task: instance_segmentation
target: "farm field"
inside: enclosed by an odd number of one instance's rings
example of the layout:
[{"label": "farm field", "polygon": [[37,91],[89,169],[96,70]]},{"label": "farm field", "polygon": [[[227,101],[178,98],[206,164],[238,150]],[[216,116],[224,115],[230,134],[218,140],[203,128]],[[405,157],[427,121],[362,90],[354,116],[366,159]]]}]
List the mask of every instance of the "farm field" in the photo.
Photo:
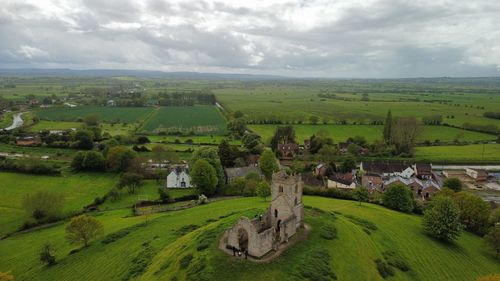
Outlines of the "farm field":
[{"label": "farm field", "polygon": [[417,147],[415,149],[415,153],[414,157],[419,160],[436,161],[441,163],[452,162],[461,162],[465,163],[470,162],[497,163],[500,162],[500,144],[473,144],[475,145],[451,146],[439,146]]},{"label": "farm field", "polygon": [[[117,210],[99,213],[95,217],[104,224],[105,235],[139,224],[127,235],[107,244],[95,240],[90,246],[71,255],[69,253],[76,246],[70,246],[64,239],[64,224],[13,236],[0,241],[0,252],[14,253],[0,260],[0,271],[12,270],[17,280],[103,280],[123,280],[134,279],[147,280],[170,279],[174,277],[178,280],[196,279],[215,280],[296,280],[301,270],[310,270],[308,263],[317,263],[319,250],[328,253],[326,269],[336,274],[338,280],[383,280],[378,273],[374,260],[382,257],[383,251],[394,251],[408,263],[410,268],[409,272],[395,271],[394,280],[474,280],[479,276],[498,272],[498,261],[494,259],[494,254],[479,237],[464,232],[455,244],[444,244],[428,237],[422,232],[421,217],[397,212],[372,204],[364,204],[359,206],[357,202],[306,196],[304,200],[306,205],[317,207],[327,212],[336,211],[335,218],[328,213],[306,210],[306,221],[312,228],[308,238],[283,253],[282,257],[268,264],[256,264],[228,256],[217,249],[218,240],[223,231],[242,215],[252,216],[264,210],[268,203],[256,198],[244,198],[219,201],[185,210],[152,215],[147,225],[143,225],[144,217],[131,217],[128,210]],[[50,241],[57,250],[58,264],[48,268],[38,262],[38,250],[45,241]],[[334,224],[337,229],[337,239],[325,240],[320,237],[320,229],[325,223]],[[371,221],[378,228],[367,234],[362,226],[353,222],[347,215]],[[188,254],[194,255],[192,261],[184,268],[179,268],[179,261]],[[202,237],[210,237],[208,249],[196,250]],[[144,268],[135,266],[137,258],[146,263]],[[191,230],[179,232],[191,225]]]},{"label": "farm field", "polygon": [[90,114],[97,114],[101,122],[108,123],[114,122],[121,123],[135,123],[145,119],[154,109],[150,107],[112,107],[90,106],[80,106],[75,108],[65,107],[54,107],[39,109],[35,112],[41,120],[54,121],[77,121]]},{"label": "farm field", "polygon": [[[319,132],[324,131],[333,138],[334,142],[340,142],[344,141],[350,137],[359,136],[363,136],[369,143],[382,138],[383,126],[381,125],[322,125],[293,125],[296,133],[297,140],[301,143],[306,139]],[[423,131],[419,141],[422,142],[426,140],[433,142],[437,140],[444,142],[450,142],[455,140],[471,142],[476,141],[485,141],[496,140],[496,136],[488,134],[464,130],[451,127],[441,126],[423,126]],[[275,131],[277,125],[249,125],[249,128],[261,136],[264,141],[269,142]]]},{"label": "farm field", "polygon": [[62,177],[54,176],[43,176],[4,172],[0,172],[0,192],[2,195],[2,200],[0,204],[0,236],[18,229],[29,217],[22,208],[22,202],[25,195],[39,191],[46,190],[62,194],[64,197],[65,212],[79,211],[86,205],[92,203],[95,197],[105,195],[116,183],[116,176],[109,174],[76,174]]},{"label": "farm field", "polygon": [[31,132],[39,132],[43,130],[66,130],[74,128],[77,129],[81,127],[82,123],[78,122],[56,121],[46,121],[42,120],[37,123],[31,126],[30,129]]},{"label": "farm field", "polygon": [[[434,89],[435,92],[413,92],[407,93],[403,91],[391,92],[398,87],[390,84],[381,86],[376,83],[372,84],[340,81],[327,86],[320,83],[310,83],[310,85],[289,85],[285,83],[276,85],[256,85],[252,87],[239,87],[214,90],[218,99],[223,106],[233,111],[240,110],[251,120],[272,120],[279,119],[283,121],[308,123],[311,116],[318,116],[321,123],[324,119],[330,123],[342,120],[359,123],[368,123],[373,120],[384,120],[387,111],[391,109],[393,116],[422,118],[426,116],[437,115],[443,115],[443,122],[459,126],[466,122],[477,124],[491,124],[500,127],[500,120],[490,119],[483,117],[484,111],[494,111],[500,108],[500,96],[495,94],[455,93],[440,93],[441,89]],[[361,91],[368,94],[368,101],[361,101],[362,93],[341,93],[346,90],[351,91]],[[336,95],[335,99],[322,98],[317,95],[323,92]],[[378,86],[384,88],[384,92],[370,92],[370,88],[374,88]],[[409,86],[408,91],[415,91],[418,86],[413,89]],[[448,104],[442,103],[444,99]],[[376,91],[382,91],[379,87]],[[364,86],[370,87],[365,90]],[[348,85],[343,87],[343,83]]]},{"label": "farm field", "polygon": [[215,106],[197,105],[199,106],[186,106],[164,107],[156,108],[154,112],[140,129],[140,131],[145,132],[157,133],[162,131],[167,132],[179,132],[180,134],[213,135],[224,135],[226,132],[226,123],[224,118]]},{"label": "farm field", "polygon": [[[215,145],[219,144],[223,140],[228,138],[225,136],[216,136],[212,135],[200,136],[171,136],[151,135],[146,136],[149,138],[151,142],[181,143],[185,143],[191,140],[193,144],[211,144]],[[229,140],[229,143],[235,145],[241,145],[241,140]]]}]

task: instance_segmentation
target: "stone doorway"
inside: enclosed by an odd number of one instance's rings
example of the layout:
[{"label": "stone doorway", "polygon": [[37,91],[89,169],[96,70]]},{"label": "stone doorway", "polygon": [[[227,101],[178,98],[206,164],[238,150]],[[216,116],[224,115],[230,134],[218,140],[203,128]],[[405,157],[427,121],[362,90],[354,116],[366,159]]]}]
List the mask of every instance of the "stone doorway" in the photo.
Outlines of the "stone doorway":
[{"label": "stone doorway", "polygon": [[248,234],[246,230],[242,228],[241,227],[238,231],[238,240],[239,248],[242,252],[243,251],[248,249]]}]

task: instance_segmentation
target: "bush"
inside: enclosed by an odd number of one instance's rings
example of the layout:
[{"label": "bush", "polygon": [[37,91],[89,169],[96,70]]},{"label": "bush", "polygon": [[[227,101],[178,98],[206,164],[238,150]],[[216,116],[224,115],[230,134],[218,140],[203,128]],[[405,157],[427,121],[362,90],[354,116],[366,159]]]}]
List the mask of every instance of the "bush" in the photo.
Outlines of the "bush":
[{"label": "bush", "polygon": [[384,192],[383,199],[383,205],[391,209],[392,209],[408,213],[412,211],[414,207],[413,204],[413,195],[410,189],[405,186],[401,184],[396,184],[391,186]]},{"label": "bush", "polygon": [[422,223],[425,231],[436,238],[447,241],[456,239],[460,235],[461,227],[459,216],[459,211],[456,205],[451,198],[443,196],[438,196],[433,199],[424,214],[424,217]]},{"label": "bush", "polygon": [[448,178],[444,180],[443,185],[444,188],[448,188],[456,192],[458,192],[462,190],[463,186],[462,182],[457,178]]},{"label": "bush", "polygon": [[188,254],[181,258],[180,262],[179,263],[181,269],[184,269],[188,267],[191,262],[193,258],[193,256],[192,254]]},{"label": "bush", "polygon": [[376,259],[375,261],[377,268],[377,269],[380,274],[384,279],[386,278],[394,275],[394,271],[390,265],[380,259]]},{"label": "bush", "polygon": [[408,263],[399,255],[394,251],[387,251],[383,252],[384,259],[386,260],[388,264],[401,270],[405,272],[409,270],[410,268]]},{"label": "bush", "polygon": [[337,230],[335,226],[331,224],[327,224],[321,228],[320,237],[327,240],[332,240],[336,238],[337,236]]}]

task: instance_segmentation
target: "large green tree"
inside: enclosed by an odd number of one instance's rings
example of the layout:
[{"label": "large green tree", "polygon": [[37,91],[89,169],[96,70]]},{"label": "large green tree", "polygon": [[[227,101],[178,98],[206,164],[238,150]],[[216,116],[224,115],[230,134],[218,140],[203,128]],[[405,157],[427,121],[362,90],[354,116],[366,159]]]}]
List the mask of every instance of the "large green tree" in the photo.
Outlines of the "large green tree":
[{"label": "large green tree", "polygon": [[383,204],[387,207],[396,210],[408,213],[412,211],[414,206],[413,201],[413,196],[411,190],[405,186],[401,184],[395,184],[388,187],[383,195]]},{"label": "large green tree", "polygon": [[277,150],[278,144],[295,143],[296,136],[295,133],[293,126],[289,125],[285,126],[279,126],[277,127],[273,136],[271,140],[271,147],[273,151]]},{"label": "large green tree", "polygon": [[485,201],[479,197],[471,193],[466,191],[462,191],[457,193],[453,195],[453,200],[457,205],[459,209],[460,213],[460,220],[464,226],[466,230],[470,231],[477,234],[481,235],[485,233],[488,227],[489,222],[488,222],[490,214],[490,205]]},{"label": "large green tree", "polygon": [[426,232],[435,237],[442,240],[449,241],[456,239],[459,237],[461,230],[461,225],[459,217],[459,212],[458,208],[451,198],[444,196],[440,196],[434,198],[429,205],[424,214],[424,217],[422,223]]},{"label": "large green tree", "polygon": [[357,200],[359,203],[360,206],[362,202],[364,202],[368,201],[369,197],[369,193],[367,189],[363,187],[358,187],[353,190],[353,198]]},{"label": "large green tree", "polygon": [[137,157],[137,153],[130,149],[126,147],[122,146],[114,146],[116,147],[111,147],[107,153],[106,162],[108,169],[115,172],[122,172],[126,170],[132,162],[133,159]]},{"label": "large green tree", "polygon": [[93,217],[86,215],[81,215],[71,219],[70,223],[65,227],[66,233],[66,240],[72,244],[76,244],[83,243],[86,248],[89,245],[90,241],[94,239],[103,233],[103,224]]},{"label": "large green tree", "polygon": [[488,231],[484,238],[488,245],[489,244],[496,252],[496,256],[499,257],[500,253],[500,224],[497,224]]},{"label": "large green tree", "polygon": [[206,160],[215,169],[218,182],[217,184],[218,190],[216,191],[220,192],[224,186],[225,182],[225,176],[223,167],[220,159],[218,153],[217,148],[210,147],[206,147],[197,150],[193,153],[191,161],[192,166],[197,160],[202,159]]},{"label": "large green tree", "polygon": [[403,118],[399,118],[395,121],[391,127],[391,135],[392,143],[395,145],[397,153],[401,153],[412,154],[415,145],[418,137],[421,136],[422,128],[414,117],[405,117]]},{"label": "large green tree", "polygon": [[192,181],[196,188],[199,194],[203,194],[207,196],[211,196],[215,193],[218,181],[218,180],[215,168],[207,161],[203,159],[198,159],[193,165],[191,171],[191,175]]},{"label": "large green tree", "polygon": [[386,143],[388,143],[388,144],[392,142],[392,123],[393,125],[392,114],[390,110],[387,113],[386,119],[384,125],[383,137]]},{"label": "large green tree", "polygon": [[122,174],[118,183],[118,188],[122,189],[123,188],[127,188],[129,194],[133,194],[136,193],[137,189],[143,184],[143,176],[139,174],[135,173],[128,172],[123,174]]},{"label": "large green tree", "polygon": [[23,206],[27,213],[35,219],[40,220],[47,218],[54,217],[61,215],[63,208],[64,201],[64,197],[60,194],[48,191],[40,191],[35,193],[26,195],[23,201]]},{"label": "large green tree", "polygon": [[265,201],[267,197],[271,195],[271,188],[269,184],[265,181],[261,181],[257,187],[257,188],[256,192],[258,196],[264,199],[264,201]]},{"label": "large green tree", "polygon": [[260,167],[266,178],[270,179],[272,175],[272,173],[278,170],[279,168],[277,160],[273,152],[269,150],[265,150],[262,154],[259,160]]}]

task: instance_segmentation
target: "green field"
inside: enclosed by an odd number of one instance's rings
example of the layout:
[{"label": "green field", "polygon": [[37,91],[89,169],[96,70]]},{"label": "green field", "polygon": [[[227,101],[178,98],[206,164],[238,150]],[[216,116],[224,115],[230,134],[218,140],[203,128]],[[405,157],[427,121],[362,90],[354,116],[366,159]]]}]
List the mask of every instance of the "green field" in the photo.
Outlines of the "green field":
[{"label": "green field", "polygon": [[[392,110],[393,116],[422,118],[426,116],[437,115],[443,115],[443,122],[459,126],[466,122],[477,124],[492,124],[500,127],[500,120],[490,119],[483,117],[484,111],[494,111],[500,109],[500,96],[496,94],[461,92],[471,90],[464,86],[457,86],[455,94],[450,90],[453,86],[425,86],[417,84],[392,83],[384,81],[347,81],[325,81],[297,83],[256,83],[251,86],[220,89],[214,90],[219,101],[224,107],[233,111],[240,110],[251,120],[257,121],[274,120],[278,119],[282,121],[308,123],[311,116],[318,116],[321,122],[325,121],[332,123],[342,120],[366,124],[374,120],[383,120],[388,110]],[[324,92],[337,95],[335,99],[320,98],[318,94]],[[362,96],[360,92],[368,94],[369,101],[361,101]],[[450,102],[440,103],[441,99]],[[427,88],[420,92],[418,88]]]},{"label": "green field", "polygon": [[63,194],[65,202],[65,212],[80,211],[82,207],[92,203],[95,197],[104,195],[115,185],[116,179],[116,175],[98,174],[78,174],[64,177],[48,176],[39,176],[4,172],[0,172],[0,191],[2,199],[0,205],[0,236],[13,231],[20,227],[28,217],[28,216],[22,208],[22,201],[25,195],[39,191],[45,190]]},{"label": "green field", "polygon": [[0,115],[0,129],[2,129],[10,126],[12,123],[14,113],[10,112],[9,113],[5,113]]},{"label": "green field", "polygon": [[[236,221],[241,214],[252,215],[264,209],[268,203],[256,198],[245,198],[220,201],[186,210],[153,215],[146,226],[134,228],[131,233],[109,244],[96,241],[89,247],[70,255],[69,251],[75,248],[64,241],[64,225],[58,225],[48,228],[17,235],[0,241],[0,253],[7,253],[0,261],[0,271],[12,270],[17,280],[127,280],[136,274],[134,280],[170,280],[175,276],[177,280],[270,280],[295,280],[294,276],[313,257],[312,253],[325,249],[330,257],[327,261],[339,280],[383,280],[377,272],[374,259],[381,258],[384,251],[394,250],[410,265],[409,272],[395,270],[396,274],[391,280],[473,280],[479,276],[499,272],[499,263],[494,258],[494,253],[484,243],[480,237],[465,233],[454,244],[445,244],[430,238],[422,232],[421,217],[396,212],[377,205],[365,204],[359,206],[357,202],[306,196],[304,200],[306,205],[314,206],[326,211],[337,211],[336,220],[329,214],[306,210],[306,221],[312,228],[308,238],[287,251],[278,259],[268,264],[257,264],[240,259],[236,260],[217,249],[218,240],[224,229]],[[104,224],[105,235],[144,222],[144,217],[131,217],[128,210],[116,210],[97,214],[96,218]],[[51,242],[57,250],[58,264],[49,268],[38,262],[38,250],[44,242]],[[321,226],[328,223],[337,227],[337,239],[325,240],[320,237]],[[345,215],[366,219],[378,227],[369,234]],[[213,233],[208,249],[197,250],[201,237]],[[194,258],[186,269],[179,269],[179,260],[191,253]],[[200,228],[184,234],[178,234],[179,229],[188,225],[195,225]],[[138,270],[137,259],[145,262],[147,266],[143,271]]]},{"label": "green field", "polygon": [[170,133],[179,132],[188,135],[222,135],[226,133],[226,126],[225,119],[215,106],[181,106],[177,107],[162,107],[155,109],[155,111],[148,119],[140,130],[143,132],[149,132],[153,133],[164,132]]},{"label": "green field", "polygon": [[37,123],[31,126],[30,129],[31,132],[38,132],[44,130],[66,130],[74,128],[77,129],[81,127],[82,123],[78,122],[56,121],[46,121],[42,120]]},{"label": "green field", "polygon": [[415,158],[421,160],[436,161],[442,163],[446,163],[447,161],[454,162],[461,162],[465,163],[470,162],[496,163],[500,162],[500,144],[478,144],[474,145],[454,146],[440,146],[418,147],[415,148]]},{"label": "green field", "polygon": [[152,111],[154,109],[150,107],[111,107],[89,106],[80,106],[75,108],[65,107],[54,107],[39,109],[35,112],[41,120],[54,121],[77,121],[90,114],[97,114],[101,122],[110,123],[108,122],[135,123],[145,119]]},{"label": "green field", "polygon": [[[297,140],[301,143],[306,139],[310,138],[314,134],[323,131],[333,138],[334,142],[340,142],[344,141],[350,137],[359,136],[364,136],[369,143],[382,138],[383,126],[379,125],[322,125],[293,125],[296,133]],[[488,134],[464,130],[451,127],[441,126],[423,126],[422,134],[419,139],[420,143],[426,140],[433,142],[437,140],[444,142],[449,142],[457,140],[462,142],[464,141],[471,142],[475,141],[496,140],[496,136]],[[277,125],[249,125],[249,128],[261,136],[264,141],[269,142],[276,129]]]}]

